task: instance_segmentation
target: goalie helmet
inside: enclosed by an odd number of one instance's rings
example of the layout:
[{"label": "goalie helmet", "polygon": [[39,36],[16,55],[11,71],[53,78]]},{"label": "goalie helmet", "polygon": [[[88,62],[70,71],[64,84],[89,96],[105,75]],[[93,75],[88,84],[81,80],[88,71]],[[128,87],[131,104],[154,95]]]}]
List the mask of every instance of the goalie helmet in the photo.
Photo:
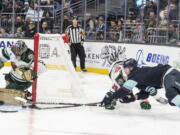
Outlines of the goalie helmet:
[{"label": "goalie helmet", "polygon": [[20,56],[21,55],[27,50],[27,46],[25,42],[21,40],[18,40],[12,48],[12,50],[15,54],[16,55]]}]

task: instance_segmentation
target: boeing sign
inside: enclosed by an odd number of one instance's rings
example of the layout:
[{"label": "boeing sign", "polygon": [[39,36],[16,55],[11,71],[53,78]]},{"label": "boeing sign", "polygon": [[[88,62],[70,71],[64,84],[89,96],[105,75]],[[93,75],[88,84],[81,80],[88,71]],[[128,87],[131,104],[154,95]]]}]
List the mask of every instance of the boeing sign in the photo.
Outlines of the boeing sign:
[{"label": "boeing sign", "polygon": [[155,53],[150,52],[146,54],[144,52],[142,49],[139,49],[137,52],[136,57],[137,62],[138,60],[138,65],[141,66],[147,65],[149,63],[159,64],[163,64],[164,65],[169,63],[169,56],[161,54]]}]

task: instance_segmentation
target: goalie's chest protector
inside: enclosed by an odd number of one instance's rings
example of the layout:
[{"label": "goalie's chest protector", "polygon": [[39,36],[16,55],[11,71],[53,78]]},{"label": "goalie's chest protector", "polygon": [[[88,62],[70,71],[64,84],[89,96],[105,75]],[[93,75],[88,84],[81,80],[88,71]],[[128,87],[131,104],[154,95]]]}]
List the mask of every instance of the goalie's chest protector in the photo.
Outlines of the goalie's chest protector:
[{"label": "goalie's chest protector", "polygon": [[159,66],[151,67],[147,67],[137,68],[134,70],[132,72],[128,77],[128,80],[132,80],[136,82],[137,82],[137,83],[136,87],[142,90],[146,88],[147,86],[154,87],[157,89],[162,88],[162,80],[165,73],[169,68],[172,68],[168,65],[157,65]]}]

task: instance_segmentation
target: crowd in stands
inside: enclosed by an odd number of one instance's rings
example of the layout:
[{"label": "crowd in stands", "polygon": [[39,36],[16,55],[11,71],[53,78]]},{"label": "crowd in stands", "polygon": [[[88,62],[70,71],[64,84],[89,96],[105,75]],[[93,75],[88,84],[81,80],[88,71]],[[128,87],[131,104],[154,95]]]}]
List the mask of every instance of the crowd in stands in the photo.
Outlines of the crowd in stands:
[{"label": "crowd in stands", "polygon": [[[163,9],[157,9],[157,7],[156,3],[147,0],[147,2],[143,10],[139,9],[139,13],[137,14],[132,10],[127,13],[126,19],[122,18],[116,19],[110,19],[108,23],[105,24],[105,22],[103,17],[98,17],[100,18],[93,19],[91,15],[87,15],[86,22],[86,32],[88,36],[87,36],[89,39],[93,39],[102,40],[106,38],[107,40],[116,41],[124,41],[122,40],[129,42],[138,42],[147,43],[155,41],[155,40],[163,43],[176,44],[179,39],[178,40],[180,22],[178,21],[179,17],[179,15],[178,0],[171,0],[169,4]],[[94,25],[91,23],[94,22]]]},{"label": "crowd in stands", "polygon": [[[113,18],[107,18],[107,23],[104,15],[98,16],[94,16],[90,13],[86,13],[82,18],[80,25],[85,29],[86,33],[86,40],[109,40],[117,42],[117,41],[122,42],[122,41],[131,42],[149,43],[152,40],[158,40],[167,41],[163,39],[168,39],[167,42],[173,44],[177,43],[179,36],[179,30],[180,26],[179,13],[179,0],[170,0],[170,3],[165,7],[161,8],[157,8],[157,3],[147,0],[146,5],[138,9],[138,12],[133,10],[129,10],[125,16]],[[64,7],[70,7],[70,5],[82,0],[41,0],[41,8],[38,7],[38,1],[34,0],[15,0],[15,6],[13,10],[13,0],[0,0],[0,37],[11,37],[24,38],[22,37],[32,38],[37,31],[37,24],[39,27],[39,32],[48,34],[58,32],[54,30],[54,13],[60,9],[62,5],[62,1],[64,1]],[[71,24],[71,18],[70,14],[64,14],[63,21],[63,26],[62,31],[64,32],[67,27]],[[14,22],[14,29],[12,29],[13,22]],[[12,14],[14,10],[16,14]],[[153,39],[155,35],[157,39]],[[15,18],[13,21],[13,16]]]}]

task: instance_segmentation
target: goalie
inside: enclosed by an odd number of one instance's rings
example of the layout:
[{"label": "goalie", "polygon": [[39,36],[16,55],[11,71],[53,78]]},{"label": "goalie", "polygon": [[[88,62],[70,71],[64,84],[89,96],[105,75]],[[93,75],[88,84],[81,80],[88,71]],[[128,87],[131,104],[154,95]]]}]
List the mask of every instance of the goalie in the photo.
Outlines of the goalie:
[{"label": "goalie", "polygon": [[[36,79],[38,75],[46,71],[46,67],[44,63],[41,61],[38,62],[38,73],[35,73],[33,70],[34,62],[33,64],[34,55],[34,51],[27,47],[27,46],[24,41],[20,40],[18,40],[12,48],[3,48],[0,52],[0,68],[2,68],[3,67],[5,62],[10,61],[11,63],[12,68],[10,72],[9,73],[5,75],[6,85],[5,89],[13,89],[23,91],[27,90],[32,84],[34,79]],[[30,94],[29,91],[28,93]]]}]

